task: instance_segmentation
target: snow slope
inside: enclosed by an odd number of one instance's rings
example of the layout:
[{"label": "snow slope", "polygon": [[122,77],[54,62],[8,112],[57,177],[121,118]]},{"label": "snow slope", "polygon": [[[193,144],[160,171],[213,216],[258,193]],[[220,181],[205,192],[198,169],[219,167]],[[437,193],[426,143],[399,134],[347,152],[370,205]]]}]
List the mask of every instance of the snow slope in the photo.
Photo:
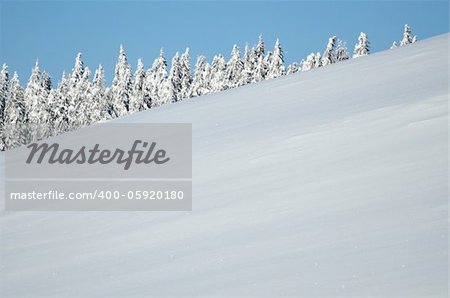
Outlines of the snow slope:
[{"label": "snow slope", "polygon": [[446,34],[408,46],[297,74],[187,101],[136,114],[120,120],[126,122],[193,122],[193,212],[46,212],[2,212],[0,222],[1,297],[27,296],[160,297],[172,296],[343,297],[448,297],[448,53],[449,35]]}]

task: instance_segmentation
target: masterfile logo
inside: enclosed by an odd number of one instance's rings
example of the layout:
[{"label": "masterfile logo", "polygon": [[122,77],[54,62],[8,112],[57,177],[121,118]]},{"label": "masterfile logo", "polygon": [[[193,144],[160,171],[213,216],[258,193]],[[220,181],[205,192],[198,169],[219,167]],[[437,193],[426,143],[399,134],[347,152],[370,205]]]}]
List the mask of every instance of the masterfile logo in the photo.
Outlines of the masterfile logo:
[{"label": "masterfile logo", "polygon": [[149,211],[192,210],[192,124],[110,124],[106,123],[79,130],[42,141],[38,141],[6,152],[5,157],[6,190],[5,203],[5,210],[44,210],[48,211],[75,210],[135,211],[140,210]]},{"label": "masterfile logo", "polygon": [[119,164],[124,164],[124,170],[128,170],[133,162],[137,164],[149,164],[153,163],[157,165],[167,163],[171,158],[166,156],[166,150],[162,149],[156,149],[157,142],[148,142],[140,140],[135,140],[130,150],[127,151],[119,148],[114,150],[104,149],[100,149],[100,144],[96,143],[92,149],[88,149],[84,146],[80,147],[77,151],[70,149],[61,149],[59,143],[54,143],[50,145],[46,142],[39,145],[35,143],[28,145],[27,148],[30,148],[30,153],[26,161],[27,165],[33,162],[40,164],[44,162],[51,164],[71,164],[75,163],[80,164],[93,164],[97,163],[102,164],[108,164],[112,162]]}]

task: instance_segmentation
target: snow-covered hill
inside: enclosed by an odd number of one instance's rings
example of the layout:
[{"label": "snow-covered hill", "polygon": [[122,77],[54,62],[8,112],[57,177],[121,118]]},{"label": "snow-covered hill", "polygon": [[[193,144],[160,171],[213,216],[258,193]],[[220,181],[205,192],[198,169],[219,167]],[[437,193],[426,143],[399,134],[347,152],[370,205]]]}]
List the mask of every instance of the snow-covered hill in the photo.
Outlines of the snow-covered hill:
[{"label": "snow-covered hill", "polygon": [[343,297],[448,297],[448,55],[449,35],[446,34],[408,46],[281,78],[198,98],[133,115],[122,120],[126,122],[193,122],[193,212],[46,212],[2,212],[0,223],[0,297],[24,296],[163,297],[170,296]]}]

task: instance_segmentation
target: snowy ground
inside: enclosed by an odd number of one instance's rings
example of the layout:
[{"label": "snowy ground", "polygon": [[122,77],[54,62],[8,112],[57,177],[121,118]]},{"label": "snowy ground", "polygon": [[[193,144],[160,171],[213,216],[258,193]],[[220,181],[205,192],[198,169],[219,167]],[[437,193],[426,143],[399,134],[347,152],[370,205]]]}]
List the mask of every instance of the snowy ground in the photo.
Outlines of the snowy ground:
[{"label": "snowy ground", "polygon": [[448,53],[449,35],[443,35],[408,46],[384,52],[315,70],[199,98],[134,115],[123,120],[129,122],[193,122],[193,212],[46,212],[2,212],[0,222],[1,296],[78,296],[87,297],[166,296],[345,297],[448,297]]}]

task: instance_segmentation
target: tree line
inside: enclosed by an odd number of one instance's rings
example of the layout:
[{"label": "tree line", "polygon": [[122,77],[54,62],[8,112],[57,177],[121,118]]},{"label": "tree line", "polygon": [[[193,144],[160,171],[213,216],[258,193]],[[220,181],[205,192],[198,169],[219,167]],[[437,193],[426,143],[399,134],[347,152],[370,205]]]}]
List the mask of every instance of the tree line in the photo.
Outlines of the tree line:
[{"label": "tree line", "polygon": [[[52,87],[52,79],[48,73],[41,70],[38,61],[33,68],[26,87],[22,87],[16,72],[10,77],[7,64],[3,64],[0,74],[0,150],[5,150],[95,123],[120,117],[137,112],[190,98],[220,91],[320,67],[350,59],[346,44],[335,36],[330,37],[323,53],[311,53],[299,63],[294,62],[285,68],[283,50],[280,42],[277,38],[273,51],[266,51],[264,40],[260,35],[257,45],[250,47],[246,45],[242,56],[237,45],[233,46],[228,62],[223,55],[215,55],[210,63],[203,55],[198,56],[193,71],[191,68],[189,47],[181,55],[177,52],[172,59],[170,70],[162,48],[151,68],[146,69],[141,59],[137,60],[137,69],[133,72],[122,44],[120,49],[111,86],[106,86],[104,68],[100,65],[92,74],[89,68],[84,65],[81,53],[77,54],[72,72],[68,74],[64,73],[55,88]],[[370,54],[370,43],[366,34],[361,31],[351,57],[355,58]],[[402,39],[398,46],[402,46],[416,42],[416,37],[412,36],[410,27],[405,25]],[[395,41],[391,48],[398,47]]]}]

